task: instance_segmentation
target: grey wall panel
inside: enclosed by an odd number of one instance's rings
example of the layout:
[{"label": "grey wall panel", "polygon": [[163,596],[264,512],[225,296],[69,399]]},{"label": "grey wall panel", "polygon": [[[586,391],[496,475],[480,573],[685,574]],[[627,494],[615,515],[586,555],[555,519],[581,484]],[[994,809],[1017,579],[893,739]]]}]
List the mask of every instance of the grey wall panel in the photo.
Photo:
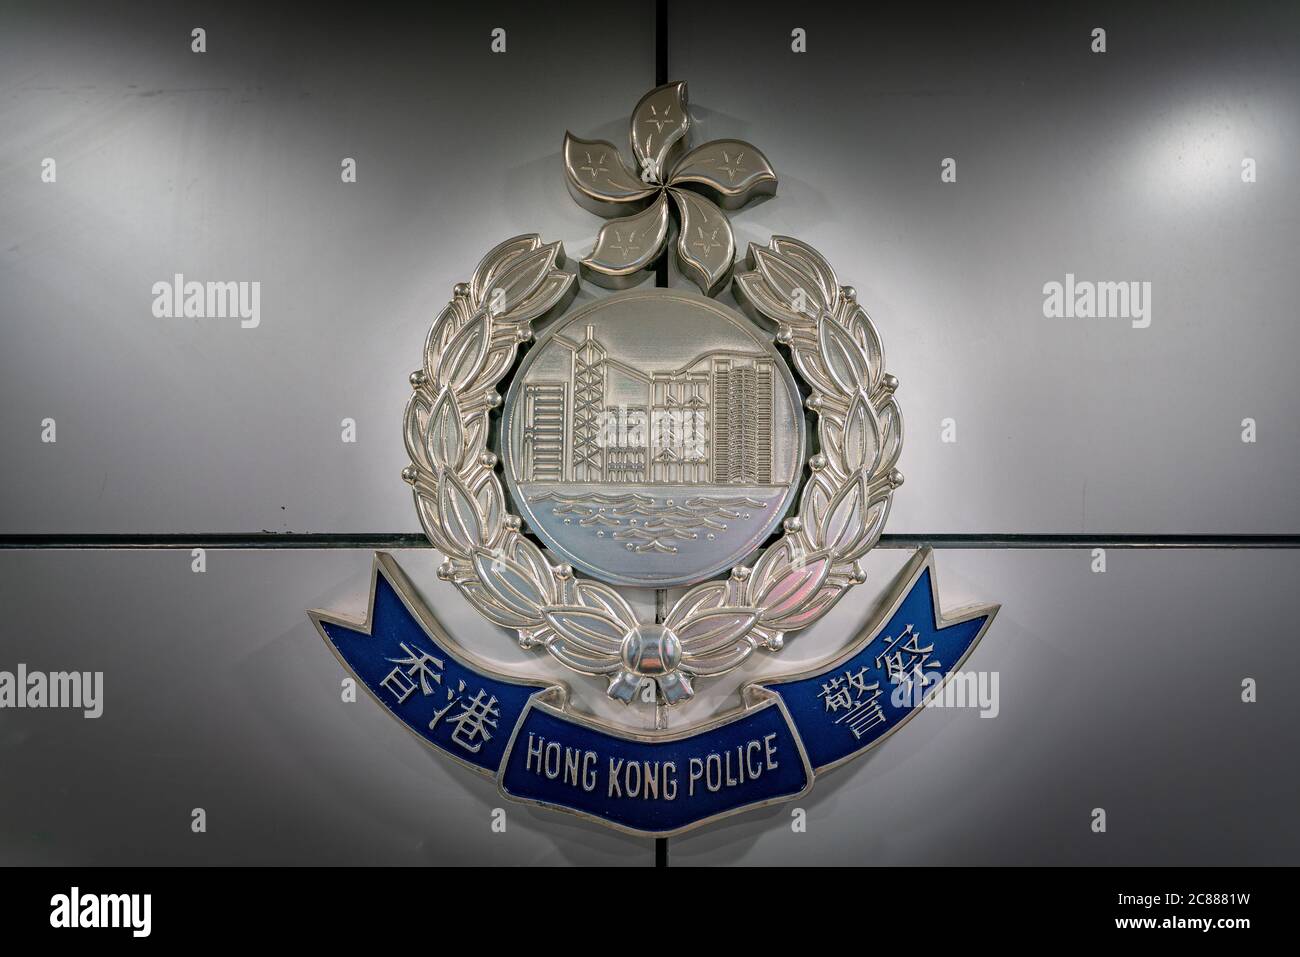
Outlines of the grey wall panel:
[{"label": "grey wall panel", "polygon": [[[1300,14],[1294,4],[1102,4],[1071,12],[1038,4],[850,9],[758,2],[743,16],[708,4],[674,5],[670,22],[670,75],[688,81],[698,125],[696,139],[741,137],[763,149],[782,177],[777,197],[733,216],[739,240],[765,243],[772,232],[802,237],[823,251],[873,314],[884,340],[888,366],[902,381],[900,401],[908,431],[901,467],[907,478],[891,519],[891,531],[1254,533],[1300,529],[1300,491],[1289,476],[1300,456],[1294,357],[1300,349],[1293,280],[1300,237],[1300,182],[1293,165],[1300,148]],[[1069,273],[1081,280],[1152,282],[1151,325],[1138,330],[1122,319],[1045,319],[1043,286]],[[1097,25],[1108,29],[1108,53],[1090,53],[1090,32]],[[957,160],[957,182],[941,183],[939,165],[946,156]],[[790,52],[793,27],[807,29],[808,53]],[[1241,421],[1258,421],[1258,443],[1242,444]],[[1242,158],[1256,159],[1258,182],[1241,182]],[[956,419],[957,443],[940,442],[940,423]]]},{"label": "grey wall panel", "polygon": [[[1294,652],[1294,606],[1276,583],[1300,575],[1300,560],[1294,552],[1111,550],[1106,574],[1092,573],[1090,551],[940,551],[939,573],[945,605],[976,596],[1003,602],[999,616],[963,670],[998,671],[1000,708],[997,718],[981,718],[975,710],[926,710],[867,756],[825,775],[799,805],[807,811],[807,833],[793,833],[790,805],[763,810],[671,841],[673,864],[1116,864],[1132,865],[1289,864],[1300,858],[1300,834],[1291,811],[1300,797],[1300,778],[1286,756],[1300,750],[1300,706],[1288,690],[1300,677],[1300,661]],[[1241,680],[1258,680],[1258,703],[1241,702]],[[1107,833],[1091,832],[1092,810],[1106,809]]]},{"label": "grey wall panel", "polygon": [[[563,129],[623,141],[628,110],[653,77],[651,6],[618,6],[594,24],[518,5],[486,14],[270,18],[251,9],[144,4],[129,21],[85,3],[57,15],[40,4],[11,8],[0,41],[5,136],[0,144],[0,437],[9,451],[0,526],[6,532],[415,530],[415,518],[393,477],[406,461],[398,433],[406,383],[434,312],[489,245],[534,228],[584,254],[600,221],[573,204],[561,185],[558,144]],[[864,31],[827,12],[799,11],[810,52],[789,53],[790,12],[772,5],[739,22],[703,5],[672,7],[669,69],[691,83],[697,137],[748,136],[768,153],[783,177],[779,196],[733,217],[741,242],[792,232],[823,248],[876,315],[909,429],[892,531],[1268,532],[1298,528],[1300,493],[1288,476],[1300,454],[1291,360],[1300,345],[1290,288],[1300,195],[1286,164],[1298,148],[1295,9],[1262,4],[1246,17],[1225,8],[1102,7],[1111,52],[1087,53],[1088,20],[1026,11],[876,15]],[[1041,287],[1069,272],[1087,279],[1153,282],[1153,325],[1139,331],[1118,320],[1044,320]],[[154,319],[151,286],[179,272],[192,279],[261,281],[261,327],[242,331],[233,320]],[[207,54],[189,52],[189,29],[202,23],[210,34]],[[1241,184],[1238,163],[1247,154],[1259,162],[1259,182]],[[508,53],[488,53],[488,30],[508,28]],[[939,183],[939,159],[958,159],[958,183]],[[341,157],[358,159],[358,183],[339,182]],[[43,418],[58,420],[58,444],[39,443]],[[56,185],[39,181],[45,156],[59,162]],[[358,443],[340,442],[342,418],[358,421]],[[1244,417],[1258,421],[1258,443],[1239,441]],[[957,443],[940,442],[940,421],[957,419]]]},{"label": "grey wall panel", "polygon": [[[504,803],[490,783],[427,749],[365,696],[351,705],[340,701],[341,668],[305,619],[308,606],[357,613],[364,607],[368,551],[209,551],[207,573],[193,574],[187,551],[0,552],[0,668],[103,670],[106,684],[104,717],[91,721],[67,711],[10,711],[0,717],[0,860],[6,863],[650,863],[652,845],[559,815]],[[955,551],[938,553],[941,594],[946,609],[979,599],[1001,600],[1002,612],[965,667],[999,674],[999,715],[987,720],[968,710],[926,710],[868,756],[822,777],[801,806],[809,813],[807,834],[790,832],[790,804],[747,814],[669,842],[674,864],[851,863],[1293,863],[1300,854],[1300,834],[1290,813],[1300,795],[1300,780],[1283,757],[1300,749],[1300,707],[1286,690],[1300,680],[1291,604],[1274,583],[1300,575],[1300,559],[1291,551],[1110,551],[1106,574],[1093,574],[1089,551]],[[431,582],[431,551],[397,553],[457,639],[507,665],[561,678],[470,618],[462,601]],[[832,628],[800,637],[765,667],[793,670],[843,644],[905,552],[887,549],[872,556],[872,580],[837,608]],[[191,808],[208,810],[208,834],[189,833]],[[491,834],[489,814],[498,805],[507,808],[507,833]],[[1258,679],[1259,703],[1240,702],[1240,681]],[[567,675],[580,707],[594,706],[581,678]],[[1091,833],[1090,812],[1105,807],[1109,832]],[[707,704],[724,708],[727,688],[709,683]]]},{"label": "grey wall panel", "polygon": [[[90,2],[6,4],[0,48],[0,533],[406,532],[419,528],[402,482],[401,412],[431,319],[486,249],[513,233],[539,231],[583,256],[601,224],[564,191],[559,150],[563,130],[624,143],[629,110],[654,79],[653,4],[612,5],[596,19],[520,3],[457,11],[268,14],[263,4],[136,3],[127,14]],[[788,233],[821,247],[876,318],[909,430],[890,532],[1300,533],[1294,257],[1299,237],[1300,15],[1293,4],[1105,4],[1069,14],[1028,4],[964,12],[798,8],[758,0],[746,12],[671,4],[669,74],[690,83],[695,139],[743,137],[763,148],[782,177],[778,196],[732,216],[740,246]],[[104,670],[107,702],[100,720],[64,711],[0,711],[0,864],[271,863],[651,863],[652,843],[502,801],[490,782],[429,751],[370,701],[340,702],[342,670],[306,620],[307,607],[360,612],[372,556],[368,551],[210,551],[205,574],[191,573],[188,551],[0,551],[0,668]],[[857,863],[1284,864],[1300,859],[1293,755],[1300,743],[1293,604],[1278,586],[1300,573],[1296,551],[1110,551],[1106,574],[1092,574],[1089,551],[949,551],[938,555],[943,602],[1002,601],[1004,609],[967,667],[999,674],[1000,716],[928,710],[866,758],[825,776],[806,800],[808,833],[791,833],[789,804],[745,815],[670,842],[674,864]],[[575,708],[644,729],[654,715],[624,712],[589,683],[488,625],[434,573],[436,554],[422,549],[398,557],[456,638],[498,664],[570,683]],[[774,657],[755,658],[671,714],[676,727],[728,708],[743,682],[824,659],[872,614],[873,596],[908,555],[880,548],[866,562],[870,582]],[[1043,284],[1065,278],[1153,283],[1152,322],[1043,318]],[[180,273],[195,281],[260,281],[261,322],[153,317],[153,284]],[[1088,53],[1089,30],[1107,28],[1109,53]],[[1239,701],[1244,676],[1261,681],[1257,705]],[[491,28],[507,29],[507,54],[489,53]],[[191,808],[207,809],[208,834],[190,833]],[[808,30],[809,53],[789,52],[793,27]],[[942,158],[958,160],[958,183],[940,183]],[[192,27],[207,29],[208,53],[190,52]],[[507,807],[507,833],[491,833],[489,812]],[[357,159],[358,182],[340,182],[341,158]],[[1108,811],[1108,833],[1089,830],[1093,807]],[[341,419],[357,420],[358,442],[340,441]],[[1258,421],[1258,442],[1240,442],[1245,417]],[[1246,156],[1258,162],[1258,183],[1239,179]],[[57,420],[57,443],[40,442],[44,418]],[[40,181],[44,158],[57,160],[57,183]],[[956,419],[957,443],[939,440],[946,417]]]},{"label": "grey wall panel", "polygon": [[[490,781],[435,753],[394,721],[362,691],[354,704],[341,701],[342,669],[306,618],[306,608],[323,606],[361,613],[371,554],[359,551],[212,551],[205,574],[192,573],[188,551],[0,552],[0,669],[12,673],[20,662],[37,671],[104,671],[104,709],[97,720],[66,710],[7,710],[0,715],[0,864],[651,864],[653,844],[503,801]],[[190,833],[191,811],[198,806],[207,811],[207,834]],[[493,808],[507,807],[506,833],[491,831]],[[405,563],[417,567],[427,551]]]},{"label": "grey wall panel", "polygon": [[[480,12],[427,6],[422,12],[268,15],[264,5],[133,4],[129,17],[95,3],[6,6],[0,43],[0,323],[0,441],[6,450],[0,532],[49,532],[414,530],[418,527],[397,475],[408,461],[401,440],[401,414],[431,321],[485,251],[509,236],[534,230],[583,254],[600,222],[571,202],[562,183],[560,148],[566,124],[592,135],[626,139],[625,113],[654,79],[652,6],[616,6],[594,20],[557,16],[532,4],[497,5]],[[237,319],[155,319],[152,286],[177,274],[196,281],[261,281],[260,326],[242,330]],[[490,30],[507,28],[507,53],[489,53]],[[189,51],[193,26],[207,28],[208,53]],[[342,158],[357,159],[357,183],[341,183]],[[57,444],[41,444],[41,421],[57,420]],[[340,441],[344,417],[357,420],[357,444]],[[57,182],[40,181],[45,156],[57,160]]]}]

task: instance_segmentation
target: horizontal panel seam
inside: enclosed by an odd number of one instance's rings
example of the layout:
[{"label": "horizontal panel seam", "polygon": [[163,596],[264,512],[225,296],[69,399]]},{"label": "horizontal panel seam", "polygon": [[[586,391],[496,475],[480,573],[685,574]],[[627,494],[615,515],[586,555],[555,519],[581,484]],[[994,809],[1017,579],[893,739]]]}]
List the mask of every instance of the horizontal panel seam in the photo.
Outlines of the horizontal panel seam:
[{"label": "horizontal panel seam", "polygon": [[[422,534],[413,533],[192,533],[76,534],[25,534],[0,536],[0,550],[107,549],[158,549],[203,547],[215,549],[342,549],[372,548],[405,549],[432,548]],[[881,536],[879,548],[910,548],[925,544],[950,549],[1120,548],[1189,549],[1261,548],[1300,549],[1300,534],[1186,534],[1168,535],[1139,533],[1087,534],[1053,533],[895,533]]]}]

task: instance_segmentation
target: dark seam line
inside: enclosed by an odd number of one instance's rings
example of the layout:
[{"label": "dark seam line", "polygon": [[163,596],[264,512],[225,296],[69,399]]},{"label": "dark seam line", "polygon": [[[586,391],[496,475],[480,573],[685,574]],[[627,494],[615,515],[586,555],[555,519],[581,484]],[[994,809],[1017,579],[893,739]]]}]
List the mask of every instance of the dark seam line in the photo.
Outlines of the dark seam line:
[{"label": "dark seam line", "polygon": [[[668,82],[668,71],[667,0],[656,0],[655,47],[655,68],[656,74],[655,87],[662,86]],[[668,284],[668,254],[666,249],[655,266],[655,285],[659,288],[666,288]],[[654,843],[655,849],[654,867],[668,867],[668,838],[656,838]]]},{"label": "dark seam line", "polygon": [[[60,534],[14,534],[0,536],[0,550],[115,549],[164,549],[202,547],[216,549],[409,549],[433,548],[421,533],[194,533]],[[881,535],[879,548],[909,548],[924,545],[952,549],[1148,548],[1159,549],[1300,549],[1300,534],[1257,535],[1177,534],[1140,533],[1128,534],[1015,533],[898,533]]]},{"label": "dark seam line", "polygon": [[[655,88],[668,83],[667,22],[667,0],[657,0],[656,7],[655,46]],[[655,263],[655,287],[660,288],[668,288],[668,253],[666,249]]]}]

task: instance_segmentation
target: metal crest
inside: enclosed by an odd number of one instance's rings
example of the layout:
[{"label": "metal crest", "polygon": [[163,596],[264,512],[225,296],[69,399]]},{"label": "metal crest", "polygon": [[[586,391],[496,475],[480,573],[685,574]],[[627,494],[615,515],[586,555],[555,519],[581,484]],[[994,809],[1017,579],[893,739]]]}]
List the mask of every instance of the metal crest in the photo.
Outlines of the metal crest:
[{"label": "metal crest", "polygon": [[[456,647],[387,555],[378,560],[366,624],[314,612],[313,619],[338,656],[394,714],[431,744],[490,774],[508,796],[584,814],[633,833],[674,834],[700,822],[806,792],[816,771],[861,752],[908,720],[919,703],[883,705],[881,683],[915,680],[894,666],[900,641],[916,668],[944,678],[965,659],[991,621],[995,605],[944,620],[934,596],[933,558],[926,549],[900,575],[878,620],[851,640],[842,656],[813,672],[747,684],[741,711],[669,734],[664,708],[695,697],[702,681],[726,674],[817,622],[865,575],[862,560],[880,538],[901,473],[902,421],[875,324],[825,258],[806,243],[782,235],[750,248],[738,273],[728,211],[776,191],[777,178],[763,153],[743,141],[714,141],[689,150],[686,84],[671,83],[646,93],[633,112],[629,139],[635,166],[627,166],[612,143],[564,137],[564,174],[570,193],[585,207],[609,218],[577,273],[600,286],[622,289],[642,280],[673,240],[679,267],[704,293],[646,287],[607,295],[567,311],[579,287],[560,244],[521,234],[490,250],[433,321],[405,414],[408,482],[425,536],[444,557],[437,570],[485,619],[577,674],[598,678],[610,700],[632,705],[653,685],[658,731],[630,733],[569,711],[566,690],[503,675]],[[621,588],[659,588],[656,614],[649,618]],[[729,283],[744,314],[714,299]],[[473,722],[472,757],[460,752],[465,722]],[[669,806],[683,786],[693,800]],[[651,802],[631,811],[624,796]]]},{"label": "metal crest", "polygon": [[[927,547],[918,551],[894,580],[871,621],[833,659],[813,669],[752,682],[744,686],[738,705],[697,726],[670,731],[632,732],[571,711],[565,686],[503,672],[462,648],[450,637],[391,556],[378,552],[373,562],[367,612],[360,620],[316,610],[309,616],[325,642],[381,706],[428,746],[480,774],[493,778],[500,793],[511,800],[558,810],[637,836],[671,837],[732,815],[803,796],[819,776],[865,753],[894,734],[942,691],[988,630],[999,606],[974,606],[950,613],[940,611],[933,554]],[[909,672],[901,683],[889,684],[902,668]]]},{"label": "metal crest", "polygon": [[678,267],[708,296],[724,290],[736,259],[734,234],[724,210],[737,210],[758,198],[776,193],[778,178],[764,154],[752,144],[738,140],[714,140],[686,152],[691,122],[687,106],[687,84],[676,81],[652,90],[641,99],[631,115],[629,137],[635,165],[629,170],[615,145],[604,140],[584,140],[566,132],[563,145],[565,179],[572,197],[585,208],[604,217],[615,217],[601,229],[593,252],[581,261],[582,278],[609,288],[625,288],[643,280],[667,248],[671,207],[680,222],[675,250]]},{"label": "metal crest", "polygon": [[[746,306],[778,323],[776,341],[788,347],[796,368],[812,390],[804,405],[817,416],[821,451],[810,458],[797,513],[783,522],[784,536],[761,552],[752,565],[737,564],[726,581],[702,581],[677,599],[661,622],[639,620],[627,601],[607,584],[580,577],[568,561],[552,562],[524,532],[522,519],[508,510],[495,451],[489,448],[489,414],[502,403],[497,388],[521,343],[531,338],[531,322],[563,302],[574,277],[555,268],[563,260],[560,246],[526,235],[509,240],[490,252],[434,323],[406,414],[407,447],[413,461],[403,476],[413,486],[418,515],[430,542],[447,557],[438,570],[490,621],[515,630],[523,648],[540,647],[575,672],[606,677],[608,696],[630,703],[644,679],[654,680],[668,705],[690,698],[695,678],[719,675],[738,667],[757,650],[780,651],[787,634],[808,627],[833,607],[847,589],[865,578],[858,562],[877,542],[902,475],[895,468],[902,446],[902,422],[894,396],[898,381],[885,373],[879,337],[852,290],[839,286],[830,265],[813,248],[787,237],[774,237],[768,248],[750,247],[750,270],[735,279]],[[569,380],[550,384],[554,405],[579,402],[583,375],[608,376],[607,359],[595,338],[561,338],[562,324],[528,355],[567,352]],[[538,393],[528,391],[528,369],[510,399],[525,410],[507,409],[502,441],[523,445],[526,431],[536,429]],[[574,509],[573,497],[544,489],[548,483],[516,479],[514,486],[529,509],[541,498]],[[614,305],[686,303],[679,294],[656,291],[615,298]],[[588,477],[571,449],[559,449],[556,482]],[[576,414],[553,413],[560,438],[574,433]],[[568,548],[533,514],[539,533],[567,553]],[[510,288],[493,310],[490,291],[498,280]],[[726,486],[711,484],[720,493],[708,509],[727,508]],[[511,475],[537,477],[535,457]],[[779,515],[782,497],[764,503],[741,496]],[[603,300],[578,315],[609,308],[612,300]],[[645,535],[645,523],[621,527]],[[640,584],[681,584],[667,578]],[[785,484],[786,496],[795,486],[793,474]],[[514,427],[517,415],[534,424]],[[706,566],[696,580],[717,570]]]},{"label": "metal crest", "polygon": [[613,584],[661,588],[694,583],[730,569],[760,546],[785,516],[795,496],[804,464],[804,419],[799,389],[782,356],[748,318],[712,300],[684,290],[645,288],[603,297],[559,319],[525,358],[506,396],[499,444],[509,491],[529,526],[553,552],[595,578]]}]

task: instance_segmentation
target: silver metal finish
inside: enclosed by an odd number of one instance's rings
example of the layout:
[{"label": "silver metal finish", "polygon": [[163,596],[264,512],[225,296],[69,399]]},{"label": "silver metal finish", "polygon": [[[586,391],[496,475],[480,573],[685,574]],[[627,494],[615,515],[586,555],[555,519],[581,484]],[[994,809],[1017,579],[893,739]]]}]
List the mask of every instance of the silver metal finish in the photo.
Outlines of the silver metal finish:
[{"label": "silver metal finish", "polygon": [[793,500],[804,457],[804,428],[798,388],[782,357],[745,316],[695,293],[648,288],[607,297],[565,316],[527,355],[504,402],[500,451],[508,486],[522,517],[553,551],[592,576],[610,583],[663,588],[709,578],[748,556],[777,526]]},{"label": "silver metal finish", "polygon": [[[574,712],[568,707],[567,692],[561,685],[531,700],[528,707],[565,715],[572,721],[630,740],[647,741],[669,741],[693,735],[727,723],[742,713],[770,707],[778,708],[789,719],[789,713],[782,698],[764,686],[814,675],[847,661],[878,636],[922,573],[927,572],[937,581],[938,574],[932,549],[926,547],[916,551],[893,578],[864,623],[848,640],[839,654],[815,667],[786,674],[773,674],[743,686],[740,692],[741,707],[719,714],[709,721],[689,728],[635,733],[613,728],[599,721]],[[800,739],[795,739],[799,759],[808,775],[806,787],[799,793],[701,819],[679,829],[657,834],[661,837],[675,837],[730,816],[768,805],[800,799],[813,790],[817,774],[829,772],[863,755],[858,752],[843,760],[817,767],[813,765]],[[933,624],[938,629],[983,616],[986,620],[960,660],[954,664],[953,671],[960,669],[983,638],[1000,609],[998,604],[973,604],[945,612],[936,602],[933,611]],[[630,834],[642,833],[603,818],[596,818],[564,806],[528,801],[582,818],[590,819]],[[923,709],[917,709],[866,748],[866,752],[873,750],[903,727]],[[523,800],[504,788],[504,773],[498,773],[497,782],[502,794],[514,800]],[[952,676],[950,672],[927,696],[938,696]]]},{"label": "silver metal finish", "polygon": [[[749,251],[751,270],[736,278],[737,295],[747,308],[772,320],[812,393],[805,404],[817,415],[821,451],[810,459],[797,514],[784,522],[785,535],[724,581],[702,581],[673,603],[660,622],[642,622],[613,587],[575,576],[572,562],[553,563],[523,532],[521,518],[508,512],[494,451],[487,447],[491,412],[501,404],[497,389],[536,318],[560,309],[573,293],[573,276],[556,268],[563,260],[559,245],[521,235],[492,250],[434,323],[406,416],[406,439],[412,464],[405,470],[426,535],[447,556],[439,570],[489,620],[515,631],[523,648],[540,647],[573,671],[606,678],[608,696],[629,704],[647,678],[669,706],[692,697],[694,679],[731,672],[759,649],[779,651],[787,635],[819,620],[864,574],[858,562],[877,542],[902,475],[895,470],[903,431],[878,336],[850,287],[840,287],[830,264],[809,246],[784,236]],[[753,362],[772,355],[752,337],[716,338],[734,320],[719,305],[673,293],[631,293],[589,309],[596,318],[580,339],[559,338],[576,319],[563,321],[524,365],[524,392],[512,391],[505,426],[509,481],[548,544],[605,573],[562,527],[565,509],[596,522],[600,506],[623,509],[604,518],[628,534],[636,500],[571,502],[564,483],[613,486],[593,398],[608,385],[609,355],[594,333],[608,322],[618,356],[641,357],[613,309],[641,310],[639,333],[665,340],[659,322],[680,330],[682,303],[714,314],[702,349],[743,365],[745,378],[760,378]],[[788,458],[802,445],[774,432],[800,416],[781,406],[773,383],[771,451],[744,429],[765,419],[762,409],[739,432],[740,466],[719,469],[717,460],[664,463],[664,478],[709,484],[708,473],[752,486],[771,456],[770,479],[790,492],[794,475]],[[624,535],[624,549],[650,567],[673,542],[664,501],[656,534]],[[638,394],[651,399],[657,371],[668,385],[688,381],[702,350],[693,350],[660,369],[639,369]],[[619,467],[637,464],[653,478],[652,444],[620,446]],[[535,507],[549,501],[558,526]],[[703,559],[690,580],[711,574]],[[710,429],[704,446],[720,441],[721,431]],[[563,375],[544,371],[556,355]],[[734,504],[716,502],[709,508],[734,510]],[[763,534],[751,528],[745,536],[751,543]],[[697,392],[676,392],[687,404]],[[653,307],[675,301],[674,311]]]},{"label": "silver metal finish", "polygon": [[[194,794],[220,793],[222,818],[242,822],[202,849],[205,864],[430,864],[647,863],[647,845],[596,824],[508,807],[509,829],[503,836],[484,826],[488,809],[503,805],[492,778],[447,759],[398,725],[361,690],[354,706],[339,703],[340,666],[298,609],[326,604],[360,618],[366,611],[372,557],[369,549],[222,551],[207,575],[193,575],[174,549],[0,551],[8,671],[21,661],[105,671],[106,711],[100,721],[74,719],[82,734],[55,733],[67,715],[39,709],[3,710],[6,787],[0,788],[0,817],[12,824],[4,837],[5,863],[26,865],[193,864],[197,837],[186,827],[159,827],[159,806],[192,807]],[[798,805],[808,811],[808,833],[790,833],[790,804],[748,812],[672,841],[673,864],[1083,864],[1289,864],[1300,858],[1300,831],[1277,828],[1293,812],[1300,769],[1276,756],[1300,752],[1300,696],[1276,696],[1266,721],[1255,719],[1236,694],[1221,694],[1225,660],[1271,662],[1286,680],[1300,674],[1291,604],[1277,593],[1277,582],[1300,580],[1300,550],[1128,550],[1111,555],[1111,572],[1079,581],[1086,550],[936,550],[940,587],[954,608],[996,593],[1003,610],[962,670],[1001,672],[1002,711],[994,721],[967,709],[928,709],[863,761],[831,770]],[[875,616],[876,592],[906,564],[904,552],[878,547],[867,557],[870,585],[852,590],[833,615],[768,665],[796,671],[831,658]],[[546,664],[482,642],[489,630],[451,588],[427,575],[430,551],[417,548],[393,552],[445,630],[504,672],[542,674]],[[1108,813],[1144,824],[1062,840],[1061,823],[1077,820],[1080,793],[1106,793]],[[1167,721],[1152,712],[1151,675],[1189,693],[1170,696]],[[176,697],[227,704],[215,725],[208,708],[176,708]],[[1206,775],[1206,755],[1221,755],[1231,773]],[[258,821],[286,821],[270,842]],[[1108,707],[1097,708],[1099,689],[1117,683]],[[973,766],[998,772],[961,777]]]},{"label": "silver metal finish", "polygon": [[[629,736],[567,709],[568,687],[556,685],[522,700],[503,752],[483,759],[505,797],[571,811],[637,834],[673,835],[722,816],[807,793],[817,769],[792,716],[818,710],[805,673],[784,684],[744,683],[742,711],[669,733],[665,708],[693,698],[696,680],[731,673],[759,650],[780,651],[787,636],[819,621],[866,573],[861,562],[880,537],[897,486],[903,427],[877,332],[855,296],[816,249],[788,236],[751,246],[734,294],[754,322],[709,298],[731,278],[735,241],[723,210],[776,187],[769,165],[749,143],[714,142],[687,154],[686,85],[677,82],[649,92],[635,109],[630,137],[641,184],[607,143],[565,138],[565,167],[571,194],[589,209],[632,211],[604,228],[581,273],[608,285],[627,286],[656,261],[669,237],[668,204],[678,210],[677,261],[706,295],[663,289],[624,291],[555,319],[516,369],[518,348],[533,338],[532,321],[561,313],[575,290],[559,245],[526,234],[490,250],[433,324],[405,419],[410,465],[404,471],[429,540],[447,556],[437,570],[485,617],[575,672],[605,679],[609,699],[654,703],[654,731]],[[599,763],[599,734],[629,742],[695,741],[717,765],[712,791],[756,781],[778,748],[798,751],[803,773],[769,780],[763,790],[729,797],[706,812],[620,809],[613,762],[607,799],[595,802],[596,778],[577,771]],[[930,551],[923,548],[894,583],[880,613],[892,617],[924,577],[935,628],[941,627]],[[372,624],[352,627],[316,623],[344,662],[392,694],[373,672],[373,642],[360,651],[338,636],[347,631],[370,637]],[[731,736],[777,720],[777,729],[744,743],[745,769],[733,780],[728,769]],[[656,588],[653,620],[644,620],[614,584]],[[859,659],[888,619],[883,617],[834,658],[835,668]],[[376,566],[412,612],[414,594],[391,559],[379,555]],[[659,780],[641,792],[648,759],[632,763],[626,796],[660,796]],[[874,740],[814,750],[824,768],[848,759]],[[438,719],[418,710],[393,713],[425,739]],[[960,647],[963,661],[997,610],[987,605]],[[818,449],[806,462],[803,403],[816,418]],[[451,655],[505,700],[517,694],[470,667]],[[428,626],[428,608],[385,631]],[[762,330],[774,327],[793,369]],[[497,424],[501,382],[515,368]],[[665,588],[691,586],[672,603]],[[559,782],[561,753],[572,775]],[[748,763],[762,746],[767,764]],[[762,549],[780,522],[782,537]]]},{"label": "silver metal finish", "polygon": [[[530,697],[511,731],[506,751],[512,753],[530,712],[537,710],[563,717],[569,722],[629,741],[661,743],[692,737],[725,725],[746,714],[771,708],[779,710],[786,725],[794,724],[785,700],[769,686],[818,674],[849,661],[876,638],[924,572],[938,579],[932,549],[926,548],[916,551],[892,581],[863,626],[856,631],[838,654],[814,668],[764,676],[762,680],[746,683],[740,691],[740,704],[691,728],[630,732],[571,709],[566,686],[509,674],[510,680],[527,684],[541,692]],[[497,672],[492,664],[457,645],[390,554],[375,553],[371,573],[371,607],[358,619],[316,610],[309,615],[323,641],[330,642],[322,623],[339,624],[369,633],[374,619],[375,579],[381,570],[409,613],[424,631],[460,663],[482,672]],[[796,792],[706,815],[678,828],[655,833],[660,837],[676,836],[733,815],[800,798],[812,791],[817,776],[862,755],[861,750],[841,760],[816,766],[799,735],[794,735],[791,742],[803,772],[804,785]],[[663,674],[668,664],[664,656],[678,653],[677,641],[666,627],[652,624],[635,627],[625,639],[626,655],[646,654],[650,674]],[[987,631],[1000,607],[996,605],[973,605],[945,613],[937,603],[931,608],[936,629],[980,617],[986,620],[953,669],[959,669]],[[508,788],[505,762],[494,775],[499,792],[509,799],[547,807],[588,820],[593,820],[632,835],[645,836],[644,831],[564,805],[521,796]],[[863,750],[872,751],[922,711],[918,707]],[[479,775],[492,773],[452,755],[454,759]],[[951,677],[951,672],[926,695],[936,697]],[[390,706],[372,693],[382,707]]]},{"label": "silver metal finish", "polygon": [[679,267],[707,296],[724,289],[735,260],[735,240],[724,210],[737,210],[756,198],[776,193],[777,176],[761,150],[742,140],[712,140],[686,153],[690,123],[685,82],[674,82],[646,93],[633,111],[629,133],[635,167],[628,169],[614,144],[601,140],[584,140],[566,132],[563,148],[566,185],[577,202],[598,215],[616,218],[602,228],[592,253],[580,262],[582,278],[610,288],[624,288],[642,281],[666,248],[670,207],[676,212],[679,225],[674,247]]}]

